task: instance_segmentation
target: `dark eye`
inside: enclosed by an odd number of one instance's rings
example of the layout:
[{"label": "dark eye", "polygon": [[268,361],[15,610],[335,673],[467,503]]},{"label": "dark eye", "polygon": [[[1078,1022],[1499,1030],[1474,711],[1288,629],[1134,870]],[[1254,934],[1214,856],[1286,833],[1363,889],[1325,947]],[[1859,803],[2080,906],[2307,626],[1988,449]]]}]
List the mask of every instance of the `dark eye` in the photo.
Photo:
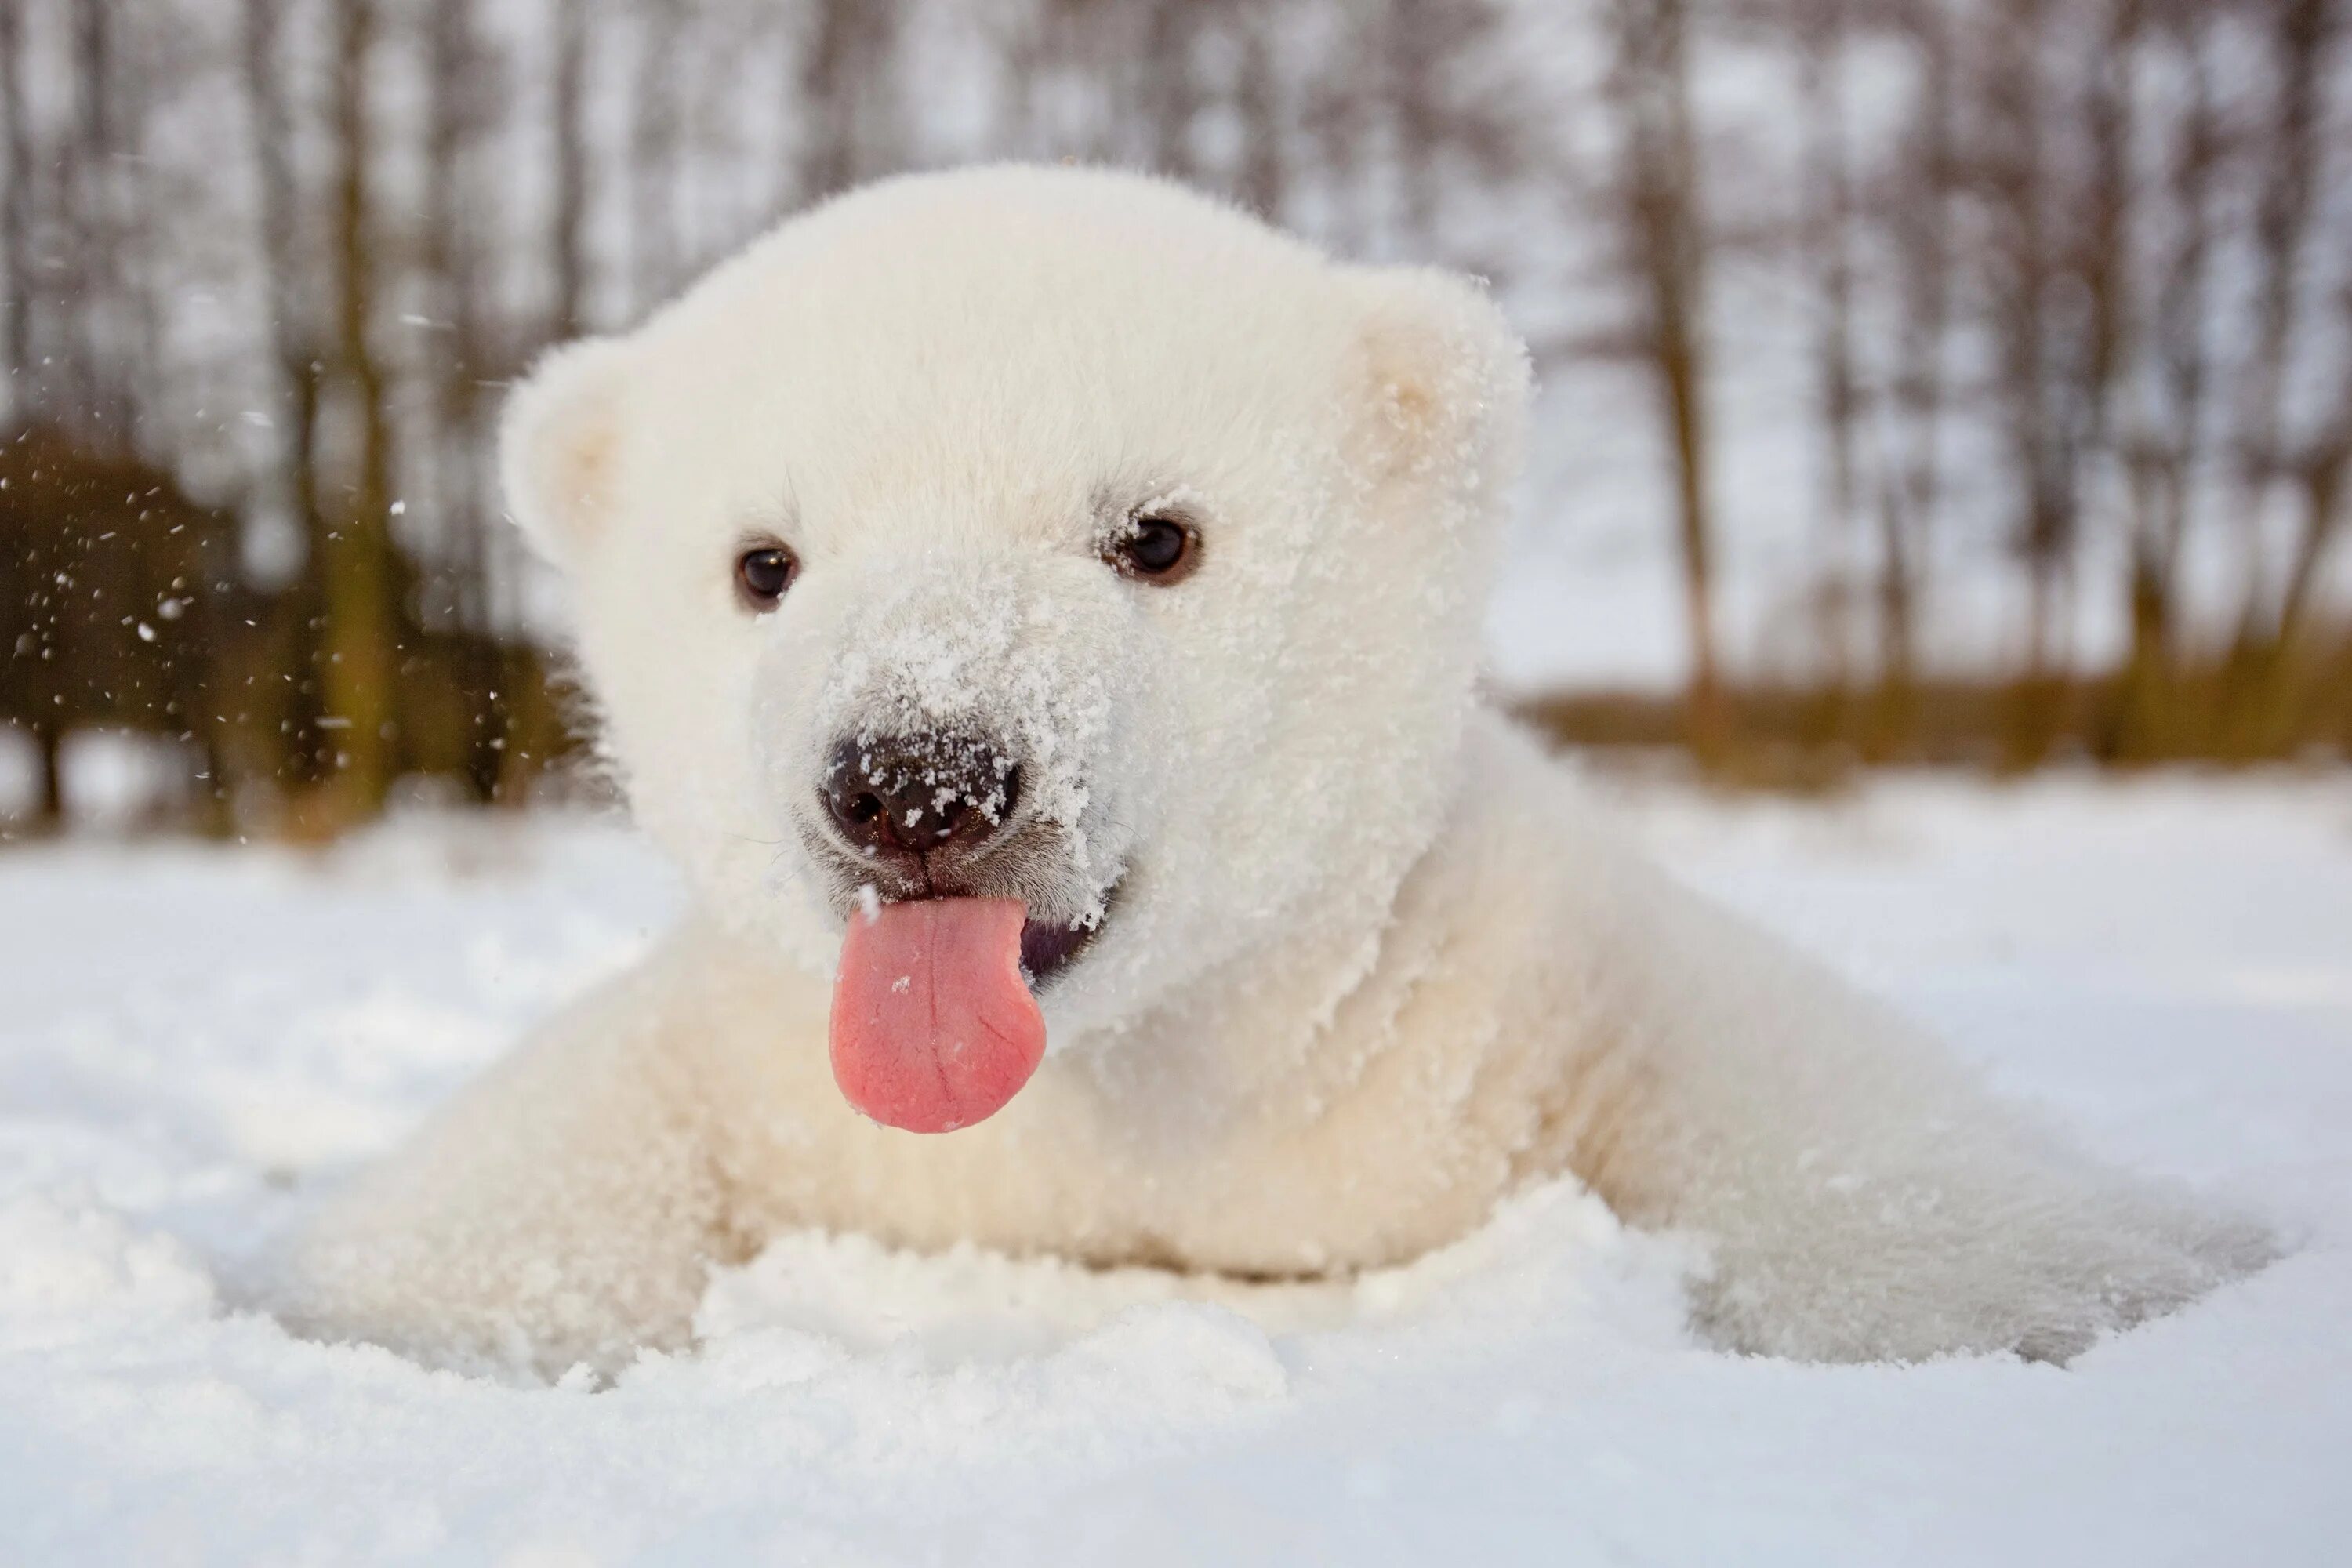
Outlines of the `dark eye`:
[{"label": "dark eye", "polygon": [[1164,585],[1187,576],[1198,560],[1199,543],[1196,531],[1187,522],[1175,518],[1147,514],[1132,519],[1123,531],[1110,541],[1106,550],[1106,560],[1124,574]]},{"label": "dark eye", "polygon": [[780,546],[766,546],[748,551],[738,559],[736,573],[739,587],[747,604],[756,610],[771,609],[793,584],[798,574],[798,559],[788,550]]}]

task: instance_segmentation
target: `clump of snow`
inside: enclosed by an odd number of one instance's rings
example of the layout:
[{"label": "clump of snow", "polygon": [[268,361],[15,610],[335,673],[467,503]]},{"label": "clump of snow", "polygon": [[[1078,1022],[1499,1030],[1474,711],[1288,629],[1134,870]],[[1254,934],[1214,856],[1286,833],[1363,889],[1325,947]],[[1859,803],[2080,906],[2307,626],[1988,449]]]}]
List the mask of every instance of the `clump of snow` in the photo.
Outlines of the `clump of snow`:
[{"label": "clump of snow", "polygon": [[214,1305],[213,1283],[184,1247],[169,1236],[136,1230],[121,1216],[90,1199],[38,1192],[17,1192],[0,1201],[0,1337],[10,1351],[34,1349],[86,1339],[94,1325],[122,1331],[205,1316]]},{"label": "clump of snow", "polygon": [[259,1563],[1592,1563],[2333,1562],[2352,1526],[2341,1473],[2352,1426],[2352,812],[2340,781],[2048,783],[2004,792],[1913,780],[1830,805],[1650,795],[1636,818],[1675,867],[1925,1016],[2012,1092],[2045,1103],[2107,1157],[2215,1187],[2301,1237],[2295,1255],[2179,1315],[2096,1347],[2065,1371],[1991,1357],[1906,1367],[1811,1367],[1712,1353],[1685,1331],[1679,1280],[1700,1255],[1683,1240],[1629,1232],[1571,1183],[1524,1193],[1472,1237],[1406,1267],[1338,1284],[1248,1284],[961,1250],[915,1257],[855,1236],[790,1235],[709,1284],[692,1354],[643,1356],[614,1377],[516,1386],[423,1370],[376,1348],[302,1342],[242,1305],[245,1261],[354,1163],[376,1154],[555,1002],[627,960],[677,906],[670,874],[616,829],[531,818],[485,842],[478,823],[412,820],[322,855],[92,844],[45,847],[0,858],[0,924],[10,1005],[0,1016],[0,1562]]}]

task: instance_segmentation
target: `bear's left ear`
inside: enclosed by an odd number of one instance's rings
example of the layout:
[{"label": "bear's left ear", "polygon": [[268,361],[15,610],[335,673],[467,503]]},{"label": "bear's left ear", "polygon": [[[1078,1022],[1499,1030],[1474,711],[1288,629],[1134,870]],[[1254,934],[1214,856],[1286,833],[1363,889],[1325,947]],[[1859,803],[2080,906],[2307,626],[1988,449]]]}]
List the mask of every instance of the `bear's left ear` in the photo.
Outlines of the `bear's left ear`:
[{"label": "bear's left ear", "polygon": [[526,378],[510,391],[500,418],[499,447],[501,483],[511,516],[541,554],[559,565],[566,563],[604,526],[615,503],[625,372],[624,347],[614,340],[589,339],[553,349],[541,357]]},{"label": "bear's left ear", "polygon": [[1456,507],[1479,504],[1495,510],[1501,503],[1490,497],[1516,477],[1522,457],[1531,383],[1528,353],[1481,283],[1429,267],[1357,269],[1350,279],[1362,309],[1354,373],[1362,377],[1362,416],[1354,435],[1374,481],[1433,487]]}]

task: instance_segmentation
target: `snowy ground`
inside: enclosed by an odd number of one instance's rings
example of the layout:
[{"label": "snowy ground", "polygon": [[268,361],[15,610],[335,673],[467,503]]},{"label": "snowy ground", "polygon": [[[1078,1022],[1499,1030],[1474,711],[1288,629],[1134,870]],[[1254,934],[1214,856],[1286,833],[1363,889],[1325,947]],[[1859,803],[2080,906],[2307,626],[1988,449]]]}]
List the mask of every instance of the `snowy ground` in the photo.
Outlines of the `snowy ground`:
[{"label": "snowy ground", "polygon": [[1343,1291],[1213,1292],[1153,1274],[1088,1275],[982,1257],[897,1258],[849,1238],[793,1237],[711,1288],[697,1355],[645,1360],[611,1390],[512,1388],[425,1373],[374,1350],[303,1344],[233,1304],[245,1258],[325,1183],[383,1147],[559,997],[628,956],[677,898],[667,873],[621,832],[578,823],[414,822],[328,854],[74,846],[0,856],[0,1563],[2342,1563],[2352,1527],[2352,780],[1890,784],[1831,808],[1635,791],[1634,816],[1671,864],[1927,1017],[2012,1091],[2046,1102],[2108,1156],[2209,1185],[2306,1238],[2289,1260],[2177,1318],[2098,1347],[2066,1372],[1994,1358],[1907,1368],[1814,1368],[1711,1354],[1681,1331],[1670,1242],[1621,1232],[1596,1203],[1565,1187],[1531,1194],[1453,1252]]}]

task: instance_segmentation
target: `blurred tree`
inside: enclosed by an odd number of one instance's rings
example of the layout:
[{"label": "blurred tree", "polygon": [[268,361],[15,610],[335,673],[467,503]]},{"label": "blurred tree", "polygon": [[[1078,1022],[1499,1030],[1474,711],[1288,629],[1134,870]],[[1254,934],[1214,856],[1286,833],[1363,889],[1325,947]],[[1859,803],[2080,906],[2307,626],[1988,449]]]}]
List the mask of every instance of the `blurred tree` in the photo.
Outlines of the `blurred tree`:
[{"label": "blurred tree", "polygon": [[0,298],[0,353],[7,377],[7,406],[13,414],[27,398],[30,364],[30,312],[32,301],[33,151],[31,121],[24,82],[23,14],[14,5],[0,5],[0,178],[5,178],[5,212],[0,212],[0,267],[5,267],[5,298]]},{"label": "blurred tree", "polygon": [[1703,759],[1720,759],[1730,748],[1730,721],[1722,689],[1714,609],[1714,525],[1709,481],[1711,450],[1707,403],[1704,228],[1697,145],[1692,120],[1686,8],[1680,0],[1612,0],[1610,17],[1614,53],[1606,85],[1617,138],[1617,190],[1624,220],[1622,262],[1638,302],[1636,336],[1663,405],[1668,442],[1690,667],[1687,704],[1690,742]]},{"label": "blurred tree", "polygon": [[688,21],[682,0],[646,0],[637,9],[640,23],[630,121],[630,230],[628,245],[632,299],[640,312],[667,298],[677,281],[681,260],[677,231],[677,203],[682,131],[681,43]]},{"label": "blurred tree", "polygon": [[800,53],[794,102],[802,135],[797,197],[802,204],[816,201],[890,167],[900,143],[895,59],[900,16],[897,7],[857,0],[810,0],[804,9],[806,32]]},{"label": "blurred tree", "polygon": [[[2324,235],[2319,225],[2333,131],[2327,100],[2344,7],[2340,0],[2266,0],[2259,6],[2273,81],[2252,232],[2257,282],[2253,342],[2238,386],[2237,503],[2247,586],[2232,647],[2221,747],[2241,756],[2273,751],[2294,678],[2294,646],[2321,558],[2335,530],[2336,497],[2330,494],[2329,434],[2319,434],[2299,453],[2289,384],[2306,335],[2318,327],[2329,300],[2309,286],[2315,247],[2331,243],[2341,255],[2347,235]],[[2284,502],[2294,517],[2288,566],[2279,572],[2269,550],[2273,502]],[[2315,410],[2305,427],[2324,426],[2334,410]]]},{"label": "blurred tree", "polygon": [[326,516],[314,542],[322,606],[318,658],[323,729],[334,758],[326,812],[331,817],[364,816],[380,809],[397,765],[397,666],[402,656],[404,563],[396,558],[391,536],[391,433],[384,370],[374,342],[379,237],[371,223],[373,132],[370,84],[377,17],[376,0],[344,0],[337,8],[331,104],[334,167],[330,261],[332,332],[320,398],[321,429],[333,437],[316,449],[335,481],[319,488]]},{"label": "blurred tree", "polygon": [[1834,727],[1857,673],[1856,617],[1861,607],[1854,532],[1860,516],[1862,387],[1856,337],[1855,201],[1848,145],[1851,135],[1845,83],[1850,31],[1846,0],[1796,0],[1792,19],[1803,118],[1799,192],[1801,245],[1812,298],[1813,372],[1821,436],[1822,500],[1815,521],[1817,635],[1829,723]]},{"label": "blurred tree", "polygon": [[1943,488],[1942,454],[1955,283],[1954,192],[1956,187],[1954,45],[1941,0],[1903,0],[1889,20],[1911,59],[1917,85],[1908,102],[1875,214],[1895,275],[1888,395],[1883,408],[1885,463],[1877,491],[1879,559],[1877,592],[1879,693],[1864,750],[1876,758],[1900,754],[1916,721],[1918,604],[1921,577],[1933,549]]},{"label": "blurred tree", "polygon": [[2178,98],[2158,130],[2165,160],[2150,202],[2162,205],[2167,223],[2150,240],[2149,363],[2135,434],[2126,439],[2124,455],[2131,488],[2126,594],[2131,639],[2118,698],[2116,749],[2123,756],[2140,761],[2168,755],[2187,743],[2176,665],[2179,633],[2178,580],[2193,505],[2195,478],[2205,462],[2211,381],[2210,342],[2215,250],[2214,185],[2224,151],[2212,78],[2213,15],[2194,5],[2176,3],[2160,14],[2151,44],[2172,68]]},{"label": "blurred tree", "polygon": [[589,259],[587,168],[591,152],[586,98],[592,11],[587,0],[554,0],[551,9],[553,60],[548,144],[552,149],[554,197],[551,265],[555,291],[549,334],[558,342],[580,335],[585,329],[584,301]]}]

